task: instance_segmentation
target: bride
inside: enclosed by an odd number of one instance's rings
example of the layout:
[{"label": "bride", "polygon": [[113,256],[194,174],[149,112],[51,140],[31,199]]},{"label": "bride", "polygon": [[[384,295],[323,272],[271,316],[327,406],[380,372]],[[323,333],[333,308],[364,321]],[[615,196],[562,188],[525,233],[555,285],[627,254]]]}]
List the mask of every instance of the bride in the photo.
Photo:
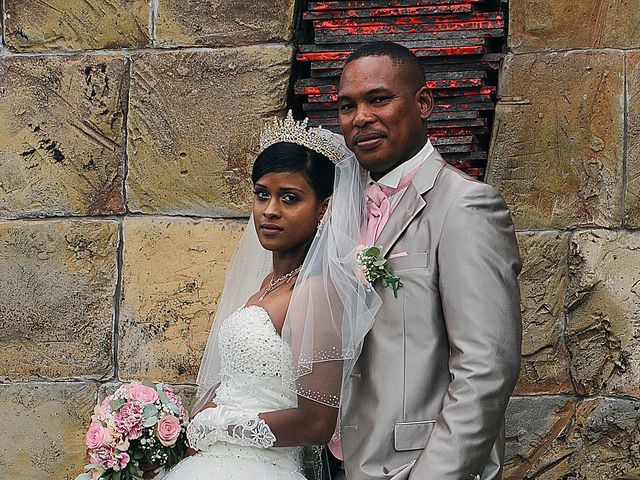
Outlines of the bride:
[{"label": "bride", "polygon": [[277,120],[265,129],[261,138],[261,151],[253,165],[254,194],[251,219],[230,268],[198,376],[199,399],[193,411],[197,413],[187,428],[187,439],[195,453],[180,462],[167,473],[163,480],[218,480],[227,479],[302,480],[301,446],[327,444],[335,430],[343,379],[351,370],[379,304],[375,291],[356,274],[356,256],[362,216],[363,177],[354,159],[330,132],[306,128],[306,122],[296,123],[289,112],[285,120]]}]

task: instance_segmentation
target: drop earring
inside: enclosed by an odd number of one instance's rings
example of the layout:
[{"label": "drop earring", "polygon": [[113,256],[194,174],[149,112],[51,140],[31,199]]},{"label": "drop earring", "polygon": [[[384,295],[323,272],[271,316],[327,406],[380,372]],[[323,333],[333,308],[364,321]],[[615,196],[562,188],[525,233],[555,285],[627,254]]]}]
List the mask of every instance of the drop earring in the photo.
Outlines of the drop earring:
[{"label": "drop earring", "polygon": [[321,232],[324,226],[324,222],[325,222],[324,216],[322,217],[321,217],[317,224],[317,227],[315,236],[318,237],[321,235]]}]

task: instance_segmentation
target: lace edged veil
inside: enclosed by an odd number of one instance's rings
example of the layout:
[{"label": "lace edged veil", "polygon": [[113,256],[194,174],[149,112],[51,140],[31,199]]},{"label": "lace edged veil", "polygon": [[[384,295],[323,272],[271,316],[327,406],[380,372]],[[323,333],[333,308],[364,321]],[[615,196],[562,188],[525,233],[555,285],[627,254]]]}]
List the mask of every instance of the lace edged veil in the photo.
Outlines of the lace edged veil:
[{"label": "lace edged veil", "polygon": [[[284,386],[309,399],[336,408],[340,406],[342,384],[350,373],[360,352],[365,335],[371,328],[381,301],[375,290],[358,275],[356,256],[365,215],[363,194],[366,177],[354,156],[349,152],[344,160],[337,164],[333,195],[321,226],[310,247],[296,281],[282,331],[282,337],[290,347],[293,370],[289,365],[283,370],[291,373],[282,377]],[[271,270],[271,254],[260,246],[251,217],[227,274],[225,284],[197,378],[199,403],[207,402],[220,380],[220,359],[218,349],[219,329],[224,319],[243,305],[251,295],[258,291],[262,281]],[[322,134],[347,153],[341,137],[323,130]]]}]

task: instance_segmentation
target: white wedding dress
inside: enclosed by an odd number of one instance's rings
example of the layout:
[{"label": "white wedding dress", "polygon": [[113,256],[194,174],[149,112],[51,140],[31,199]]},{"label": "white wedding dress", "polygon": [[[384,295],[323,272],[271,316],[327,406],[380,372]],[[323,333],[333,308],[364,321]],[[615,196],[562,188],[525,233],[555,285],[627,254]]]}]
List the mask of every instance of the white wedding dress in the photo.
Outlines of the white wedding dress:
[{"label": "white wedding dress", "polygon": [[[238,310],[225,319],[220,329],[219,344],[221,363],[221,382],[212,401],[217,405],[255,415],[259,413],[297,407],[296,393],[283,387],[282,377],[285,368],[291,369],[291,350],[277,333],[266,310],[258,306],[247,306]],[[162,480],[306,480],[302,474],[301,447],[274,447],[266,449],[239,445],[221,441],[216,441],[195,455],[184,459],[166,473]]]}]

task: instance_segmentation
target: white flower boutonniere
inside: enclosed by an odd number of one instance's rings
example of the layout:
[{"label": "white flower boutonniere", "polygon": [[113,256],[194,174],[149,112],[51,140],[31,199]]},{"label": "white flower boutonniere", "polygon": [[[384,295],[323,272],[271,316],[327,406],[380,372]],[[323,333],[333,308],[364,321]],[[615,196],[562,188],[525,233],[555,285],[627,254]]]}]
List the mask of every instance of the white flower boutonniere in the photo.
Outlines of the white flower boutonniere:
[{"label": "white flower boutonniere", "polygon": [[364,279],[369,285],[373,285],[377,279],[381,279],[383,287],[391,287],[395,299],[397,297],[397,291],[403,285],[399,277],[394,276],[387,259],[382,258],[381,253],[381,247],[375,246],[369,246],[359,245],[356,250],[356,259],[359,270],[360,278]]}]

